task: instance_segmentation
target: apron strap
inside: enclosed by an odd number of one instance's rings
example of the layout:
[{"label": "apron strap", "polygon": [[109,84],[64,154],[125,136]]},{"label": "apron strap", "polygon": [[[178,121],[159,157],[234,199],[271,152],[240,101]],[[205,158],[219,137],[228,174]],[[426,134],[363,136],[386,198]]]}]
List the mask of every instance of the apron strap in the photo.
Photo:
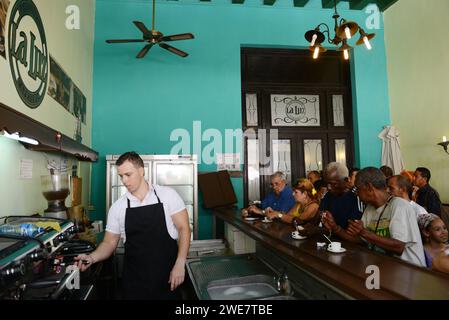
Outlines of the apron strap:
[{"label": "apron strap", "polygon": [[[155,186],[152,186],[154,193],[157,199],[159,204],[161,204],[160,198],[158,196],[154,187]],[[130,203],[130,201],[128,197],[127,199],[127,208],[131,208]]]},{"label": "apron strap", "polygon": [[154,191],[155,195],[157,198],[159,205],[161,203],[160,199],[157,194],[155,189],[154,186],[152,186]]}]

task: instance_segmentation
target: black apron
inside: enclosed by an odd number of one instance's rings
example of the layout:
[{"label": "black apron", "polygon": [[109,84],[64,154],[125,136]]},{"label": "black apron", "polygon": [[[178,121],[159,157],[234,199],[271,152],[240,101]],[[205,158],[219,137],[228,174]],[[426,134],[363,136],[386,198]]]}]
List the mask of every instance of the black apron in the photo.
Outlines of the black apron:
[{"label": "black apron", "polygon": [[167,229],[163,205],[160,200],[153,186],[158,203],[141,207],[131,208],[129,198],[125,219],[125,231],[126,235],[123,279],[124,299],[139,300],[165,300],[182,299],[178,288],[174,291],[170,291],[170,285],[169,281],[170,273],[176,261],[178,250],[178,246],[177,241],[170,237]]}]

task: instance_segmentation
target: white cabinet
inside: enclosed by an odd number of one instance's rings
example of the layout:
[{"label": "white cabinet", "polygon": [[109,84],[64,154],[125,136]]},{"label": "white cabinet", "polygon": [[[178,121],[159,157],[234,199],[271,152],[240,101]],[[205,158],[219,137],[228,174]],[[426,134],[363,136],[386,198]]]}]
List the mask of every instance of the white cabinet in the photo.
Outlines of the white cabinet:
[{"label": "white cabinet", "polygon": [[[189,215],[189,220],[192,233],[192,239],[198,239],[198,209],[197,164],[197,155],[141,155],[142,160],[144,161],[145,177],[149,183],[163,186],[167,186],[175,189],[184,201]],[[122,183],[117,171],[115,163],[120,155],[106,155],[107,168],[106,177],[107,177],[106,204],[106,210],[109,211],[110,206],[126,192],[126,188]]]}]

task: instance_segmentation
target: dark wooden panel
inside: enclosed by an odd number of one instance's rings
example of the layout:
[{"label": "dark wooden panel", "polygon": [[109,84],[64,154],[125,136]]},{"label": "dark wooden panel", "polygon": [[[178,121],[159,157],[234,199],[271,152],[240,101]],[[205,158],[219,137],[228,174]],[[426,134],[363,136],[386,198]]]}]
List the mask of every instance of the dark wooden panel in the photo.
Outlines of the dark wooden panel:
[{"label": "dark wooden panel", "polygon": [[310,1],[308,0],[294,0],[293,3],[295,7],[303,7]]},{"label": "dark wooden panel", "polygon": [[98,153],[84,145],[62,134],[59,143],[56,137],[59,132],[23,114],[5,105],[0,103],[0,130],[6,130],[10,133],[18,132],[22,136],[32,138],[40,142],[37,146],[24,143],[22,144],[28,149],[37,151],[63,153],[77,158],[81,161],[97,161],[98,157]]},{"label": "dark wooden panel", "polygon": [[348,85],[350,82],[350,76],[348,70],[348,62],[342,59],[340,53],[335,51],[329,51],[317,60],[313,60],[310,50],[295,50],[263,49],[242,48],[242,64],[244,69],[242,71],[243,81],[245,84],[258,83],[283,83],[311,85],[317,84],[329,86],[335,86]]},{"label": "dark wooden panel", "polygon": [[322,0],[322,7],[325,8],[332,8],[334,7],[334,3],[336,3],[333,1],[336,1],[337,6],[340,1],[340,0]]}]

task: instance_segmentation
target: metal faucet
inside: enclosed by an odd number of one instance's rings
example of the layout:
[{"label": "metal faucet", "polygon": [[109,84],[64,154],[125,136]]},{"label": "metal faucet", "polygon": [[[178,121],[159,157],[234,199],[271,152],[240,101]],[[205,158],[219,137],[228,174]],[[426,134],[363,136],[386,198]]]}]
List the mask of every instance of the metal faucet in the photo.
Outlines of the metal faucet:
[{"label": "metal faucet", "polygon": [[289,296],[293,294],[291,287],[290,282],[286,273],[286,268],[284,268],[281,270],[281,274],[278,276],[277,281],[277,289],[282,295],[286,295]]}]

